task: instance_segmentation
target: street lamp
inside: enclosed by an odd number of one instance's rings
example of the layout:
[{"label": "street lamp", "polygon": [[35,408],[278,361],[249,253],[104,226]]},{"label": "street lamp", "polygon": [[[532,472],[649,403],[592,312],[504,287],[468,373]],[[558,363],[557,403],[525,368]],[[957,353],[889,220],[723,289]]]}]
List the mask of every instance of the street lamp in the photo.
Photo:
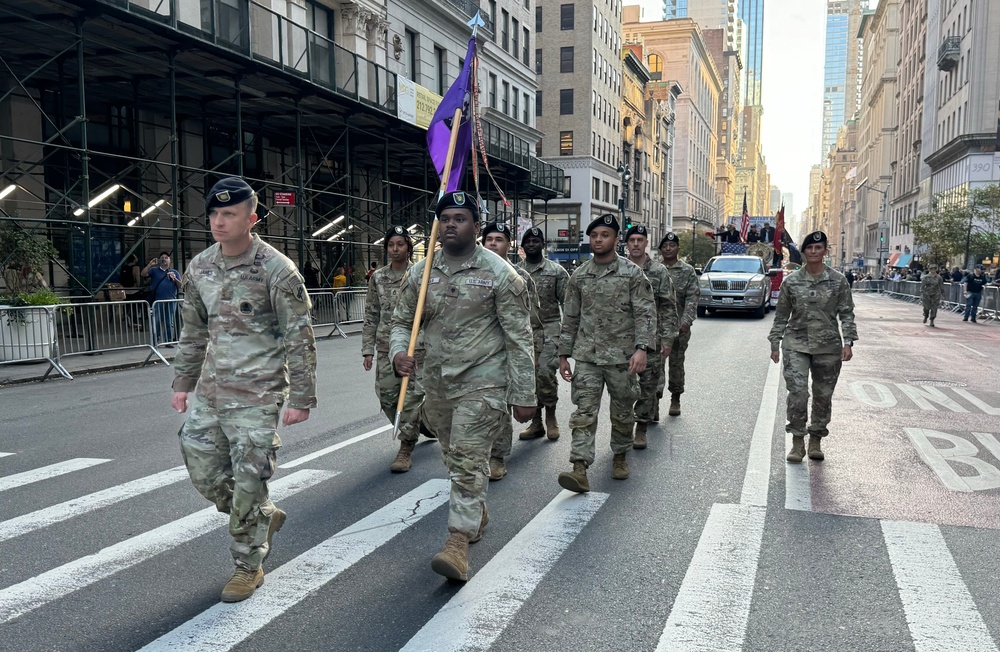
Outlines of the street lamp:
[{"label": "street lamp", "polygon": [[846,252],[845,243],[846,233],[844,228],[842,226],[841,237],[841,270],[844,271],[846,263]]},{"label": "street lamp", "polygon": [[621,179],[622,193],[619,199],[619,209],[622,226],[624,231],[625,219],[625,212],[628,202],[628,195],[630,183],[632,179],[632,173],[628,164],[619,165],[618,172]]}]

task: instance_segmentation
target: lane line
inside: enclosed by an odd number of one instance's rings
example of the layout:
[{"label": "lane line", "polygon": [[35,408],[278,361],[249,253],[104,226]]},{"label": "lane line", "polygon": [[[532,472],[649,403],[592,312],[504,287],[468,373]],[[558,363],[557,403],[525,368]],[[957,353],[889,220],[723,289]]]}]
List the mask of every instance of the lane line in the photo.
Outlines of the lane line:
[{"label": "lane line", "polygon": [[0,452],[0,458],[14,455],[15,453]]},{"label": "lane line", "polygon": [[449,500],[450,480],[436,479],[427,482],[267,574],[265,583],[250,601],[230,604],[219,603],[142,648],[148,651],[180,650],[194,652],[230,650],[295,605],[320,589],[327,583]]},{"label": "lane line", "polygon": [[780,378],[780,365],[771,363],[765,380],[762,396],[750,446],[748,462],[740,502],[741,504],[763,506],[767,505],[770,476],[773,434],[776,416]]},{"label": "lane line", "polygon": [[344,441],[319,450],[288,462],[279,465],[278,468],[286,469],[296,467],[328,454],[336,451],[363,440],[392,429],[392,424],[370,431]]},{"label": "lane line", "polygon": [[916,652],[950,652],[956,650],[997,651],[997,647],[963,580],[939,527],[931,524],[881,520],[881,527],[914,646]]},{"label": "lane line", "polygon": [[110,459],[88,458],[75,458],[24,472],[7,476],[0,477],[0,492],[81,470],[111,461]]},{"label": "lane line", "polygon": [[[55,600],[110,576],[225,525],[227,517],[210,507],[105,548],[93,554],[80,558],[0,591],[0,624],[8,622]],[[279,499],[291,496],[337,475],[337,472],[309,470],[302,470],[270,483],[272,498]]]},{"label": "lane line", "polygon": [[180,466],[103,490],[66,501],[62,503],[0,522],[0,542],[8,540],[47,526],[96,510],[183,480],[188,477],[185,467]]},{"label": "lane line", "polygon": [[[812,511],[810,476],[808,458],[804,458],[800,464],[785,463],[785,509],[803,511]],[[785,442],[785,451],[790,450],[792,443],[792,437],[791,433],[786,433]]]},{"label": "lane line", "polygon": [[714,504],[657,646],[657,652],[693,652],[698,651],[741,652],[745,638],[763,536],[766,508],[752,505]]},{"label": "lane line", "polygon": [[962,343],[955,343],[959,345],[958,346],[962,347],[971,352],[984,358],[988,357],[987,355]]},{"label": "lane line", "polygon": [[416,634],[400,652],[468,652],[488,650],[518,612],[547,573],[608,498],[608,494],[592,493],[581,495],[563,490],[512,539],[446,604]]}]

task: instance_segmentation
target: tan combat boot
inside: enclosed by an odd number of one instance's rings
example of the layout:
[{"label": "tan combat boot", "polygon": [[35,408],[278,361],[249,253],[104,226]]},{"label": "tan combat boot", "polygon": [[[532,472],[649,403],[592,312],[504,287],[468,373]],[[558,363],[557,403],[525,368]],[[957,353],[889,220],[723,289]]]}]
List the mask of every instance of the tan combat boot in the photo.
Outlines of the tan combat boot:
[{"label": "tan combat boot", "polygon": [[556,410],[555,406],[545,408],[545,427],[548,439],[554,441],[559,439],[560,434],[560,430],[556,416]]},{"label": "tan combat boot", "polygon": [[636,422],[635,427],[635,432],[634,436],[633,449],[645,449],[647,446],[647,434],[648,424]]},{"label": "tan combat boot", "polygon": [[252,596],[256,589],[260,587],[264,581],[264,573],[262,568],[252,571],[238,565],[233,575],[222,591],[221,600],[228,603],[242,601]]},{"label": "tan combat boot", "polygon": [[681,414],[680,403],[680,393],[671,393],[671,400],[668,414],[671,416],[678,416]]},{"label": "tan combat boot", "polygon": [[824,460],[825,456],[821,448],[821,439],[823,438],[814,435],[810,435],[808,449],[808,457],[813,460],[820,461]]},{"label": "tan combat boot", "polygon": [[407,472],[412,467],[412,460],[411,455],[414,448],[414,443],[401,442],[400,448],[394,461],[390,466],[391,473],[400,473]]},{"label": "tan combat boot", "polygon": [[269,557],[272,551],[272,536],[281,529],[285,522],[287,515],[283,510],[276,508],[271,515],[268,528],[267,539],[268,548],[262,560],[262,564]]},{"label": "tan combat boot", "polygon": [[521,440],[529,440],[539,438],[545,435],[545,429],[543,426],[542,421],[541,408],[539,407],[536,411],[528,427],[520,433],[519,438]]},{"label": "tan combat boot", "polygon": [[801,463],[806,454],[804,440],[804,436],[793,435],[792,442],[792,448],[786,457],[786,461],[792,463]]},{"label": "tan combat boot", "polygon": [[612,478],[614,479],[623,480],[629,478],[629,469],[625,453],[615,454],[613,460]]},{"label": "tan combat boot", "polygon": [[473,544],[482,539],[486,527],[489,521],[487,508],[485,502],[482,505],[482,516],[480,526],[476,534],[469,539],[468,543]]},{"label": "tan combat boot", "polygon": [[578,493],[584,493],[590,491],[587,475],[587,466],[585,462],[576,460],[573,464],[573,471],[559,474],[558,479],[558,483],[563,488]]},{"label": "tan combat boot", "polygon": [[490,481],[497,481],[503,479],[507,473],[507,472],[503,458],[491,457],[489,460],[489,466],[490,472],[489,477]]},{"label": "tan combat boot", "polygon": [[468,581],[468,550],[469,538],[465,533],[452,532],[441,551],[433,557],[431,565],[433,571],[449,579],[463,581]]}]

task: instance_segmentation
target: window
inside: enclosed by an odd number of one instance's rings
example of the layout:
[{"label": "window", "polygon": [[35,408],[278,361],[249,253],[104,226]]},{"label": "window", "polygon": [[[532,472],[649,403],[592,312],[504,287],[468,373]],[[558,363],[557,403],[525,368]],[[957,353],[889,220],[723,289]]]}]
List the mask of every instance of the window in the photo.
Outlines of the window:
[{"label": "window", "polygon": [[535,12],[535,32],[542,32],[542,7],[537,5]]},{"label": "window", "polygon": [[417,48],[417,37],[416,33],[406,29],[405,33],[408,50],[408,71],[409,79],[416,81],[418,53]]},{"label": "window", "polygon": [[596,200],[600,200],[600,181],[597,177],[593,177],[592,182],[592,199]]},{"label": "window", "polygon": [[530,44],[530,34],[528,28],[522,28],[523,36],[522,57],[522,61],[525,66],[530,66],[529,58]]},{"label": "window", "polygon": [[528,93],[523,93],[523,108],[522,121],[526,124],[530,124],[530,101]]},{"label": "window", "polygon": [[573,156],[573,131],[560,131],[559,150],[560,156]]},{"label": "window", "polygon": [[542,49],[535,49],[535,71],[537,75],[542,73]]},{"label": "window", "polygon": [[[574,4],[562,4],[560,7],[560,26],[561,30],[574,30]],[[570,134],[570,138],[572,138],[572,132],[564,132]]]},{"label": "window", "polygon": [[436,80],[437,93],[443,96],[447,90],[446,77],[446,52],[441,48],[435,46],[434,50],[436,65]]},{"label": "window", "polygon": [[560,89],[560,115],[573,115],[573,101],[574,93],[573,89]]},{"label": "window", "polygon": [[504,51],[509,51],[509,24],[510,20],[509,13],[505,10],[501,10],[502,19],[501,26],[501,45]]},{"label": "window", "polygon": [[497,108],[497,78],[495,74],[491,73],[489,75],[489,107],[495,109]]},{"label": "window", "polygon": [[604,181],[602,185],[603,193],[603,200],[606,204],[610,202],[610,184],[608,181]]},{"label": "window", "polygon": [[536,91],[535,104],[535,113],[536,117],[542,116],[542,91]]},{"label": "window", "polygon": [[518,88],[514,87],[512,90],[512,108],[511,117],[516,119],[519,114],[519,100],[520,94]]},{"label": "window", "polygon": [[570,73],[574,72],[574,47],[570,46],[568,47],[560,47],[560,73]]},{"label": "window", "polygon": [[511,34],[512,44],[511,52],[516,58],[519,54],[520,50],[520,22],[516,19],[512,19],[512,30]]},{"label": "window", "polygon": [[510,86],[505,80],[502,84],[502,99],[501,110],[505,115],[509,115],[509,104]]},{"label": "window", "polygon": [[496,0],[489,0],[488,7],[488,13],[490,20],[493,26],[493,41],[496,42],[496,20],[497,16],[496,7]]}]

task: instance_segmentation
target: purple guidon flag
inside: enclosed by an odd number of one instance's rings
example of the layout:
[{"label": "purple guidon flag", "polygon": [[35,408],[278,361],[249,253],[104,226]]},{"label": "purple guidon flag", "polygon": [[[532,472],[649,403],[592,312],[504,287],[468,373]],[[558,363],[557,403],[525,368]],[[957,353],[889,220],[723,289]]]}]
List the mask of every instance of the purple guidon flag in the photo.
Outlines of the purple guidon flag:
[{"label": "purple guidon flag", "polygon": [[447,182],[446,192],[458,190],[472,142],[471,102],[473,89],[472,67],[476,54],[476,43],[474,34],[469,40],[468,51],[461,71],[452,85],[445,94],[430,123],[427,134],[427,142],[430,156],[440,177],[444,171],[455,109],[462,108],[462,116],[450,173]]}]

